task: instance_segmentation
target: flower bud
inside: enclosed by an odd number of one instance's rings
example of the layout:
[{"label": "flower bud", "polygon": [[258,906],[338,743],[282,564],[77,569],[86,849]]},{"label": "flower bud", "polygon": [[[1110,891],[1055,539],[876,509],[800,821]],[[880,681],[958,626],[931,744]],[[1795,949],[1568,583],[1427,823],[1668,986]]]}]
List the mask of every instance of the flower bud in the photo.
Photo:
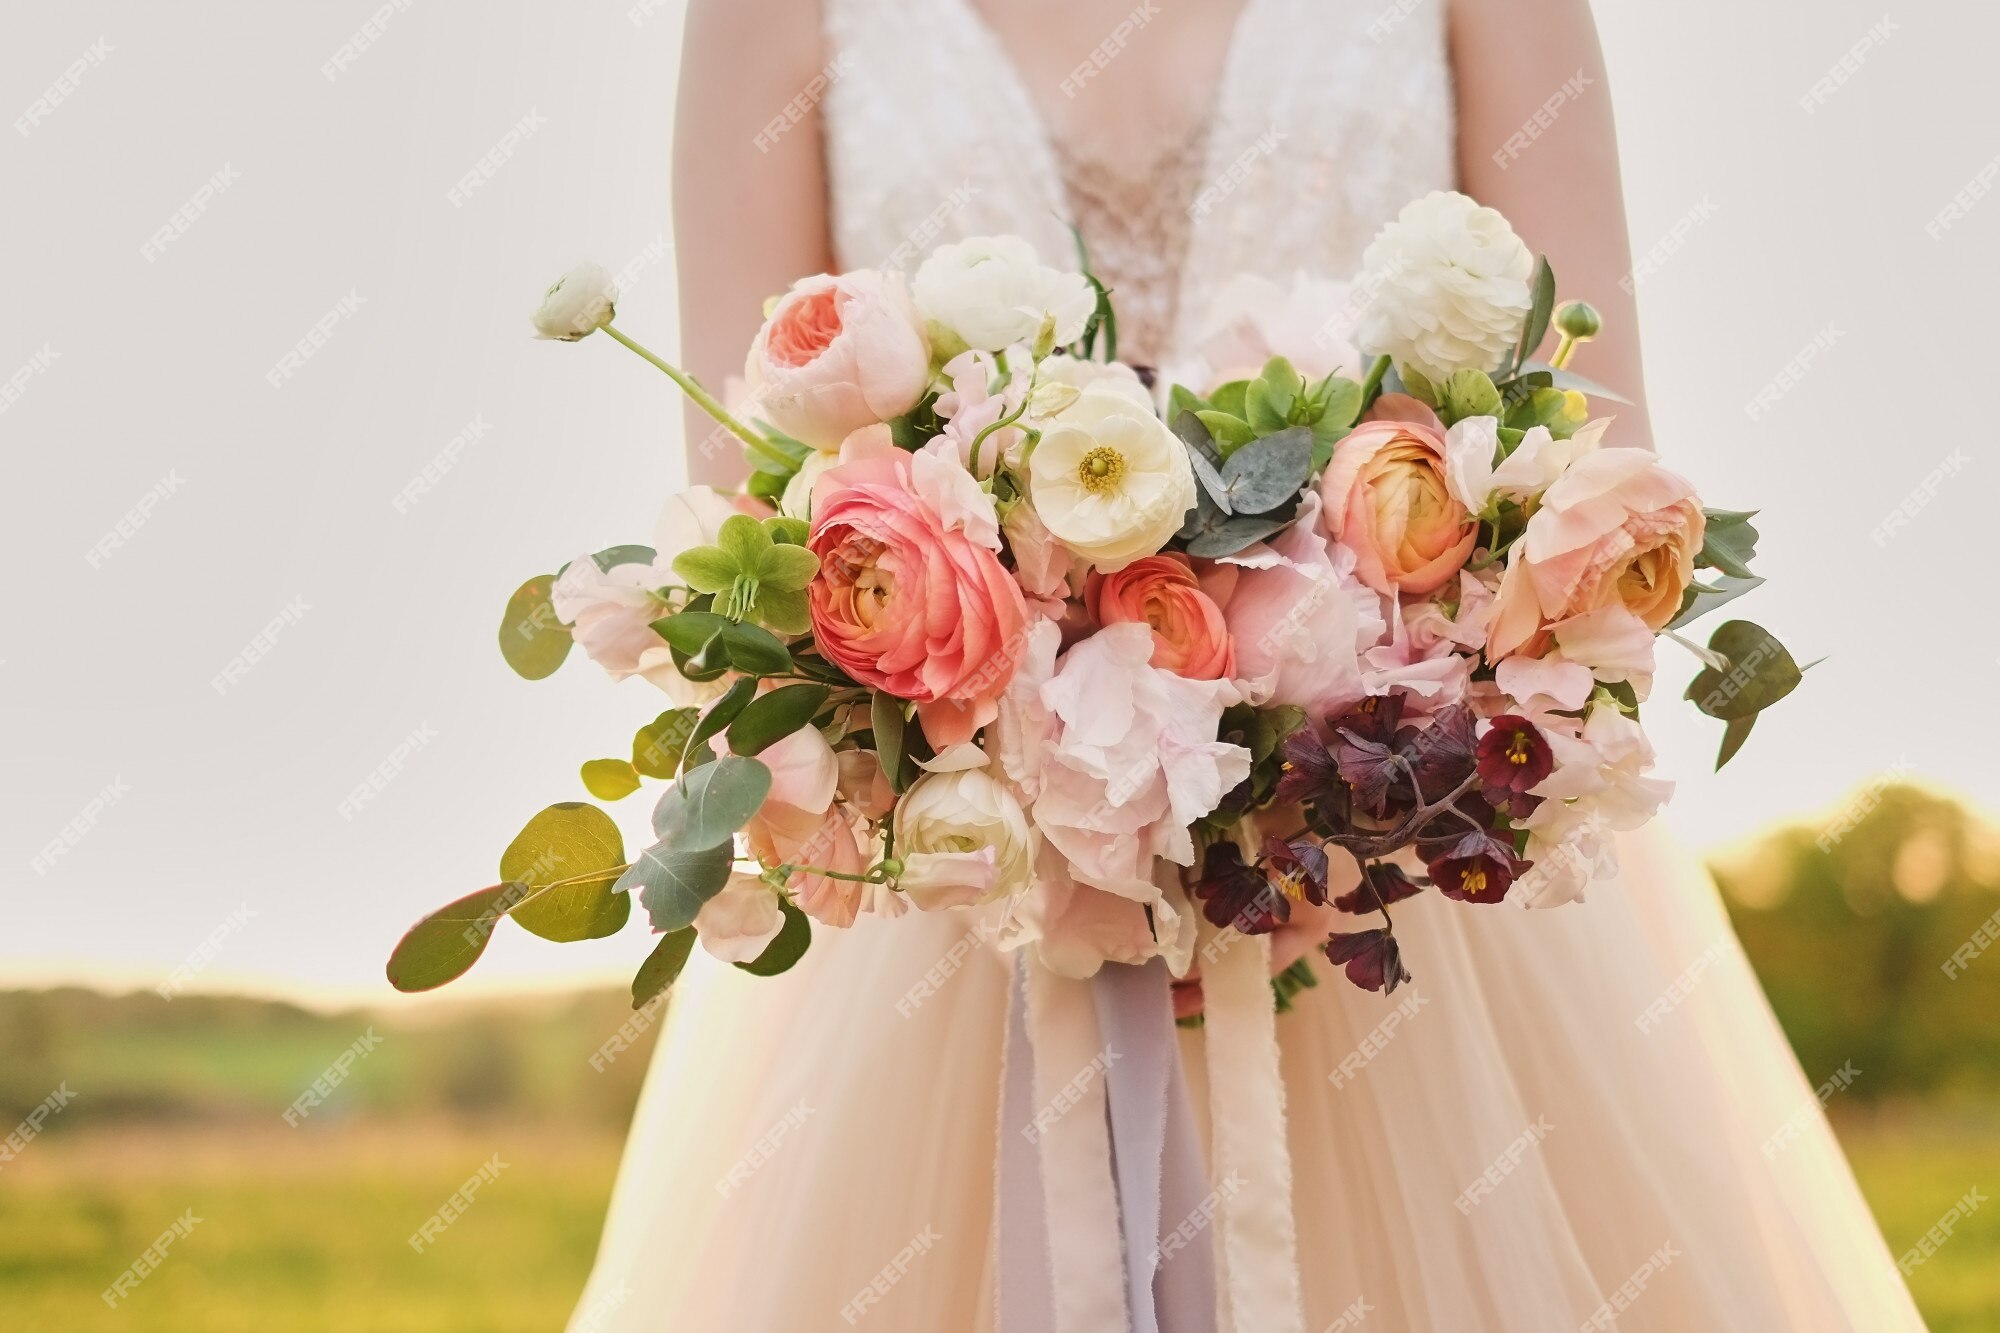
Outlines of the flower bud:
[{"label": "flower bud", "polygon": [[1597,337],[1601,330],[1601,317],[1594,307],[1583,301],[1570,301],[1559,307],[1554,316],[1555,327],[1565,337],[1579,341],[1587,341]]},{"label": "flower bud", "polygon": [[611,274],[600,264],[587,263],[576,266],[550,287],[531,319],[538,338],[576,342],[601,328],[614,318],[617,293]]}]

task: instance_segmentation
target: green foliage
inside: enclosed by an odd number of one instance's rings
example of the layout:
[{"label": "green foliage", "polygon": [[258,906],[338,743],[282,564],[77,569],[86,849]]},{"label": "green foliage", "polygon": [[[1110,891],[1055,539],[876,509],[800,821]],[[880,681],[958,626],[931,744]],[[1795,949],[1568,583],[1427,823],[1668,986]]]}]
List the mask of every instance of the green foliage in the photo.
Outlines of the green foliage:
[{"label": "green foliage", "polygon": [[622,836],[610,817],[593,805],[567,802],[550,806],[534,816],[503,852],[500,862],[501,880],[531,891],[510,909],[516,921],[533,933],[553,941],[568,942],[605,937],[624,926],[630,902],[611,888],[625,865]]},{"label": "green foliage", "polygon": [[498,633],[500,650],[509,667],[525,679],[538,680],[550,676],[563,664],[573,644],[572,632],[557,618],[550,600],[555,575],[539,575],[524,582],[509,598]]},{"label": "green foliage", "polygon": [[617,801],[635,792],[640,787],[640,773],[628,759],[607,759],[587,760],[581,767],[581,780],[592,796],[604,801]]},{"label": "green foliage", "polygon": [[693,733],[702,718],[699,709],[684,707],[663,711],[654,721],[639,729],[633,738],[631,764],[640,774],[657,779],[670,779],[675,776],[681,755],[692,746]]},{"label": "green foliage", "polygon": [[1796,689],[1803,672],[1783,645],[1765,629],[1750,622],[1735,620],[1723,623],[1711,638],[1708,650],[1724,659],[1721,666],[1707,666],[1692,679],[1685,695],[1701,712],[1729,723],[1717,764],[1718,770],[1739,751],[1757,715]]},{"label": "green foliage", "polygon": [[752,756],[808,725],[830,696],[830,689],[823,684],[802,683],[779,688],[757,697],[748,704],[728,729],[730,748],[735,754]]},{"label": "green foliage", "polygon": [[702,906],[725,887],[731,874],[732,850],[729,844],[698,850],[679,850],[662,842],[644,850],[619,880],[616,888],[628,901],[635,890],[655,932],[675,932],[691,926]]},{"label": "green foliage", "polygon": [[1470,417],[1500,415],[1502,398],[1491,377],[1476,369],[1463,369],[1453,373],[1444,384],[1438,408],[1447,426]]},{"label": "green foliage", "polygon": [[1531,307],[1525,322],[1512,361],[1516,367],[1526,364],[1546,336],[1555,304],[1556,282],[1551,265],[1545,255],[1538,258],[1531,284]]},{"label": "green foliage", "polygon": [[653,814],[654,830],[661,843],[680,851],[698,851],[728,846],[732,837],[758,810],[771,787],[771,771],[756,760],[735,756],[725,756],[692,771],[662,794]]},{"label": "green foliage", "polygon": [[1753,577],[1748,564],[1755,556],[1759,533],[1750,521],[1758,511],[1733,511],[1707,510],[1704,544],[1695,561],[1697,568],[1714,568],[1733,578],[1744,579]]},{"label": "green foliage", "polygon": [[[817,556],[789,539],[795,535],[794,520],[774,519],[764,522],[740,513],[723,521],[715,545],[690,548],[675,558],[673,570],[694,591],[717,598],[722,616],[731,621],[755,620],[781,633],[800,634],[811,628],[804,591],[819,568]],[[676,642],[684,651],[697,652]],[[786,540],[774,540],[774,532]]]},{"label": "green foliage", "polygon": [[420,992],[442,986],[467,972],[482,955],[493,930],[518,892],[517,886],[503,883],[471,893],[422,918],[395,946],[385,972],[392,987],[402,992]]},{"label": "green foliage", "polygon": [[668,989],[682,972],[697,941],[696,931],[689,925],[666,933],[642,964],[631,985],[632,1008],[637,1010]]},{"label": "green foliage", "polygon": [[790,970],[805,955],[812,941],[811,923],[804,913],[787,900],[780,900],[784,921],[779,933],[757,958],[749,962],[735,964],[739,969],[760,977],[772,977]]}]

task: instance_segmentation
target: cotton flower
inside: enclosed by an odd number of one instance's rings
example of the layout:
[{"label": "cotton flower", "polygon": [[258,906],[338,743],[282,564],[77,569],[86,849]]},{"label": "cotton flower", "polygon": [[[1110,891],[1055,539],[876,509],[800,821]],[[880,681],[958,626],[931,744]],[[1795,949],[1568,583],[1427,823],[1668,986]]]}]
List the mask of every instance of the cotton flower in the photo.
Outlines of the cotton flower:
[{"label": "cotton flower", "polygon": [[1080,337],[1097,304],[1094,290],[1081,275],[1043,265],[1031,244],[1017,236],[974,237],[937,249],[920,268],[912,285],[916,304],[923,316],[950,331],[971,348],[991,352],[1036,339],[1046,319],[1054,316],[1056,344],[1068,344]]},{"label": "cotton flower", "polygon": [[1356,285],[1368,296],[1357,334],[1361,346],[1440,381],[1459,369],[1493,370],[1518,339],[1532,302],[1533,257],[1502,214],[1456,192],[1434,192],[1410,203],[1378,234],[1363,256],[1363,272]]},{"label": "cotton flower", "polygon": [[1049,424],[1028,462],[1030,498],[1043,523],[1058,540],[1102,571],[1114,572],[1137,559],[1158,552],[1179,529],[1196,500],[1196,483],[1185,447],[1152,410],[1110,386],[1093,384]]},{"label": "cotton flower", "polygon": [[617,291],[609,271],[597,263],[583,263],[570,270],[548,289],[531,319],[538,339],[577,341],[601,328],[614,318]]}]

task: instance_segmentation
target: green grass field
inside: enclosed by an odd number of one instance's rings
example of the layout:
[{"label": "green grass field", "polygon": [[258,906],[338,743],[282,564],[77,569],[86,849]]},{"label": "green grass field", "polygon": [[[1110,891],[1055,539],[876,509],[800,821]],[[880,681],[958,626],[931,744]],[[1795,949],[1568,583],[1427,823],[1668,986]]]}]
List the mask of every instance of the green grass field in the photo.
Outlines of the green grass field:
[{"label": "green grass field", "polygon": [[[616,1164],[617,1136],[598,1128],[575,1135],[502,1123],[490,1127],[350,1125],[327,1129],[89,1131],[39,1140],[0,1176],[0,1326],[77,1333],[266,1333],[557,1333],[589,1266]],[[1902,1253],[1971,1187],[2000,1184],[2000,1126],[1975,1127],[1924,1118],[1845,1127],[1853,1162],[1895,1253]],[[1992,1333],[2000,1328],[2000,1208],[1980,1210],[1910,1280],[1934,1333]],[[415,1253],[406,1238],[496,1152],[507,1166],[425,1253]],[[115,1311],[98,1294],[162,1232],[189,1209],[201,1220]]]}]

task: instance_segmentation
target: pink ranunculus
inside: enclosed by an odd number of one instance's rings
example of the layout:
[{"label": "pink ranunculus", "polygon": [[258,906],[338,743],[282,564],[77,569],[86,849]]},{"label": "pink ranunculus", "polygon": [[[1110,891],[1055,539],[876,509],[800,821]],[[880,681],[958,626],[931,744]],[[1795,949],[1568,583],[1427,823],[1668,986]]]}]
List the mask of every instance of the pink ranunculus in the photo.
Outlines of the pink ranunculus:
[{"label": "pink ranunculus", "polygon": [[1203,586],[1220,605],[1233,640],[1237,662],[1235,679],[1251,703],[1301,706],[1318,717],[1337,712],[1365,697],[1361,654],[1381,642],[1387,629],[1380,596],[1355,579],[1355,554],[1343,547],[1331,546],[1318,530],[1319,496],[1308,491],[1295,524],[1276,536],[1217,563],[1203,574]]},{"label": "pink ranunculus", "polygon": [[1544,493],[1541,504],[1509,558],[1486,651],[1487,660],[1496,663],[1517,653],[1541,656],[1555,642],[1551,631],[1564,622],[1607,607],[1622,606],[1654,632],[1664,628],[1678,612],[1704,539],[1705,517],[1690,482],[1661,466],[1650,450],[1611,447],[1582,455]]},{"label": "pink ranunculus", "polygon": [[758,411],[777,428],[815,448],[832,449],[854,430],[906,414],[921,399],[930,379],[930,350],[921,321],[899,275],[865,269],[838,276],[820,275],[802,280],[777,304],[753,343],[744,374]]},{"label": "pink ranunculus", "polygon": [[[855,811],[839,802],[840,761],[817,728],[805,727],[764,748],[756,757],[771,773],[771,788],[757,813],[743,830],[752,855],[767,865],[792,865],[861,876],[869,871],[872,857],[857,826]],[[795,874],[789,884],[801,909],[826,925],[851,927],[862,906],[864,885],[817,874]]]},{"label": "pink ranunculus", "polygon": [[926,736],[937,747],[969,740],[996,714],[996,706],[1019,657],[1028,616],[1021,587],[998,559],[1001,542],[993,502],[954,460],[870,445],[844,450],[842,462],[822,473],[815,485],[810,547],[822,563],[808,593],[818,649],[854,679],[899,698],[916,701]]},{"label": "pink ranunculus", "polygon": [[1327,535],[1356,554],[1358,577],[1380,593],[1429,594],[1453,578],[1472,553],[1479,528],[1473,515],[1454,497],[1447,476],[1447,447],[1434,415],[1427,421],[1374,420],[1362,423],[1338,443],[1318,488],[1325,502],[1323,521]]},{"label": "pink ranunculus", "polygon": [[1189,558],[1177,552],[1142,558],[1114,573],[1090,573],[1085,600],[1091,619],[1100,626],[1131,622],[1148,625],[1154,638],[1151,665],[1191,679],[1226,679],[1235,675],[1235,651],[1223,615],[1214,601],[1202,590]]}]

